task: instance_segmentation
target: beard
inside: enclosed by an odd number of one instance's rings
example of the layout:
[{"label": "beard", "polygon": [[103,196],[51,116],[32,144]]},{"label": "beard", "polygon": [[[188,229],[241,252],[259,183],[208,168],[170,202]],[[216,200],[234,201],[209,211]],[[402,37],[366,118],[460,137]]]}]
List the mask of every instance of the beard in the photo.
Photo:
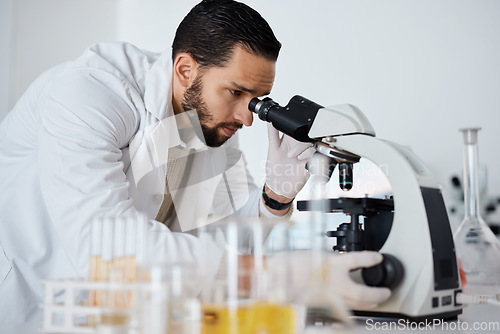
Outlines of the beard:
[{"label": "beard", "polygon": [[196,110],[206,145],[210,147],[218,147],[225,143],[230,137],[226,136],[220,129],[224,127],[236,128],[238,129],[242,127],[242,124],[235,122],[223,122],[219,123],[214,126],[210,126],[208,125],[214,121],[213,113],[208,108],[202,96],[202,90],[203,86],[202,81],[202,75],[198,75],[191,86],[185,91],[181,105],[185,112],[192,110]]}]

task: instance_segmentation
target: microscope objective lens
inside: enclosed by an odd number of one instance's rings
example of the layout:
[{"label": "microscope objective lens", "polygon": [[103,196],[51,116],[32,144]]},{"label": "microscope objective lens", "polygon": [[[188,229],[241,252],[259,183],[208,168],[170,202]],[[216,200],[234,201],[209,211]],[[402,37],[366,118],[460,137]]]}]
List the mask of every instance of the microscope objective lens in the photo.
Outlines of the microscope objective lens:
[{"label": "microscope objective lens", "polygon": [[353,185],[353,164],[349,163],[342,163],[340,164],[339,165],[339,185],[342,190],[347,191],[351,190]]}]

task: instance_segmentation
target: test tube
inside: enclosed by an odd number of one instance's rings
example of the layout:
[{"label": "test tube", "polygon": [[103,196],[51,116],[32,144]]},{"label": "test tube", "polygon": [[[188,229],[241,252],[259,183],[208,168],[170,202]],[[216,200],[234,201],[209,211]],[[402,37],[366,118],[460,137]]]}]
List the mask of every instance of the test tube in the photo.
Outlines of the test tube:
[{"label": "test tube", "polygon": [[149,235],[148,224],[148,219],[146,215],[142,213],[137,215],[134,224],[133,231],[135,238],[135,260],[136,280],[140,282],[146,282],[150,280],[150,274],[148,270],[148,266],[150,261],[151,261],[151,257],[155,255],[147,251],[150,244],[148,239]]},{"label": "test tube", "polygon": [[[126,266],[125,257],[126,225],[127,217],[117,217],[112,220],[113,224],[113,236],[112,241],[113,245],[112,264],[110,268],[109,281],[111,282],[120,284],[125,282],[125,278]],[[127,292],[123,291],[111,291],[110,294],[113,302],[108,306],[119,309],[128,307],[127,300]]]},{"label": "test tube", "polygon": [[123,329],[125,319],[129,326],[136,326],[137,318],[130,317],[136,299],[135,290],[125,285],[138,281],[137,263],[139,258],[143,259],[145,255],[143,251],[145,231],[147,227],[147,218],[143,213],[133,215],[111,216],[101,216],[94,219],[91,224],[91,236],[89,270],[89,281],[107,282],[107,288],[89,291],[88,305],[102,307],[99,317],[89,316],[86,324],[99,330],[109,330],[114,327]]},{"label": "test tube", "polygon": [[136,238],[140,237],[136,231],[138,231],[140,226],[139,225],[143,222],[137,217],[131,216],[126,219],[125,232],[125,281],[130,282],[135,282],[137,279],[136,261],[137,245]]},{"label": "test tube", "polygon": [[113,260],[112,264],[114,268],[125,269],[125,253],[126,231],[126,223],[127,217],[118,217],[112,221],[113,225],[113,236],[112,240],[113,246],[113,255],[112,253]]},{"label": "test tube", "polygon": [[[103,217],[102,236],[102,260],[100,263],[98,273],[98,280],[106,282],[109,281],[110,270],[112,266],[113,262],[113,241],[114,227],[113,220],[109,217]],[[104,294],[102,295],[102,301],[99,305],[103,306],[107,306],[109,301],[104,299]]]},{"label": "test tube", "polygon": [[[90,238],[91,240],[89,266],[89,281],[99,281],[99,272],[100,264],[102,261],[102,220],[96,217],[92,220],[91,227],[91,231]],[[89,290],[88,302],[89,306],[95,306],[99,305],[100,301],[98,297],[98,292],[94,290]]]},{"label": "test tube", "polygon": [[[141,213],[137,215],[128,216],[125,223],[125,252],[124,256],[125,260],[124,267],[125,265],[124,279],[126,283],[141,282],[138,275],[138,259],[140,259],[142,255],[141,250],[143,242],[144,230],[146,227],[146,216]],[[128,298],[128,302],[130,307],[134,306],[136,298],[133,291],[129,291]]]}]

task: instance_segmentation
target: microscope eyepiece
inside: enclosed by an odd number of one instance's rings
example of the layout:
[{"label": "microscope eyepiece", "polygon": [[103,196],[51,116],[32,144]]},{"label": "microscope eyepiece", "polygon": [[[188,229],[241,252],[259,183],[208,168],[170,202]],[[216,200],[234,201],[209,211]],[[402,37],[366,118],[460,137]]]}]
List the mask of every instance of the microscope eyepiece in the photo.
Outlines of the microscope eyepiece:
[{"label": "microscope eyepiece", "polygon": [[258,113],[259,109],[260,111],[260,106],[262,105],[262,101],[258,98],[252,98],[250,102],[248,107],[250,111],[255,112],[253,113]]},{"label": "microscope eyepiece", "polygon": [[260,119],[273,124],[275,128],[297,140],[303,142],[312,142],[315,140],[308,136],[309,131],[319,109],[323,107],[303,97],[296,95],[289,102],[286,106],[282,106],[267,96],[265,99],[253,98],[248,105],[249,110],[257,114]]},{"label": "microscope eyepiece", "polygon": [[269,111],[273,108],[282,108],[281,106],[270,98],[268,97],[265,98],[261,100],[258,98],[253,98],[250,102],[248,107],[250,111],[251,111],[257,114],[261,120],[269,122],[268,115]]}]

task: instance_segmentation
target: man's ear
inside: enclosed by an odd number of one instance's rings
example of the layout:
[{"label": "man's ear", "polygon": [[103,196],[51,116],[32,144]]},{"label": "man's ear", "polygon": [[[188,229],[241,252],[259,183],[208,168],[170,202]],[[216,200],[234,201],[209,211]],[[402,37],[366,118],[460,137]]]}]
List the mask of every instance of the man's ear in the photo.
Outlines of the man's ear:
[{"label": "man's ear", "polygon": [[186,88],[190,86],[192,82],[196,77],[198,66],[197,62],[195,60],[190,54],[186,53],[181,53],[176,56],[174,61],[173,68],[173,72],[175,80],[179,82],[180,85]]}]

